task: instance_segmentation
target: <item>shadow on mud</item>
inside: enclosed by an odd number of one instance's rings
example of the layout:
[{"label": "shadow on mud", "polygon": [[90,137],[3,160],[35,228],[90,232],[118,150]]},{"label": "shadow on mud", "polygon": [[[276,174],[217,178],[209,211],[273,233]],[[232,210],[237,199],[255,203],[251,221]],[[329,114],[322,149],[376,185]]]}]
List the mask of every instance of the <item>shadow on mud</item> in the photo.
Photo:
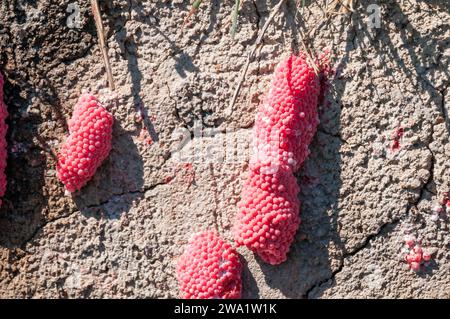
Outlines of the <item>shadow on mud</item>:
[{"label": "shadow on mud", "polygon": [[36,137],[39,136],[38,127],[41,123],[42,119],[39,114],[22,117],[30,102],[20,96],[23,92],[22,88],[7,82],[5,86],[5,101],[8,107],[9,116],[7,123],[9,127],[7,132],[8,150],[8,158],[6,170],[7,180],[7,190],[3,199],[3,204],[0,210],[0,246],[12,249],[21,247],[23,242],[34,234],[36,227],[44,221],[45,217],[42,211],[47,204],[47,198],[43,195],[44,173],[47,162],[46,154],[43,150],[42,146],[36,143]]},{"label": "shadow on mud", "polygon": [[259,289],[257,285],[257,283],[253,275],[250,270],[249,270],[247,261],[242,257],[240,259],[243,268],[242,273],[242,287],[243,285],[242,294],[242,298],[245,299],[250,299],[254,298],[259,295]]},{"label": "shadow on mud", "polygon": [[[139,200],[140,192],[144,184],[143,176],[144,172],[143,161],[140,153],[132,138],[131,134],[121,128],[120,124],[116,122],[113,129],[112,149],[109,156],[97,171],[91,181],[77,193],[73,195],[73,199],[80,211],[87,216],[100,218],[117,219],[124,213],[128,212],[133,202]],[[123,197],[130,195],[129,200]]]},{"label": "shadow on mud", "polygon": [[[404,12],[397,1],[377,2],[380,7],[385,9],[386,14],[383,14],[380,28],[368,28],[367,24],[362,21],[361,13],[355,12],[353,22],[358,31],[355,36],[355,40],[363,51],[368,46],[375,50],[382,64],[386,66],[390,61],[394,62],[397,68],[383,67],[383,75],[387,78],[394,78],[393,70],[403,73],[414,87],[428,94],[431,100],[440,100],[437,111],[443,115],[448,133],[450,131],[450,118],[443,104],[442,96],[446,87],[450,83],[443,83],[440,87],[436,87],[428,77],[432,78],[434,74],[426,73],[436,65],[440,71],[444,71],[445,78],[450,79],[450,73],[443,58],[444,52],[448,47],[448,39],[445,39],[445,35],[450,29],[450,25],[444,24],[430,35],[422,36],[418,30],[411,24],[408,17]],[[434,0],[425,2],[430,11],[437,12],[443,9],[450,13],[447,0]],[[403,45],[399,47],[393,40],[386,25],[393,25]],[[405,64],[405,60],[401,53],[401,48],[406,48],[408,57],[414,67],[411,68]],[[384,102],[385,96],[377,96],[380,101]],[[415,103],[405,96],[406,102]],[[378,95],[373,85],[370,89]],[[370,63],[367,63],[368,72],[370,73]],[[430,103],[422,100],[422,104],[426,105]],[[393,80],[394,84],[398,86],[398,82]]]},{"label": "shadow on mud", "polygon": [[[138,49],[137,44],[142,34],[142,30],[137,30],[135,35],[137,39],[132,36],[124,40],[122,56],[127,60],[128,72],[130,73],[132,81],[132,86],[133,102],[136,112],[140,113],[142,119],[142,123],[145,127],[149,134],[153,142],[159,142],[159,137],[149,116],[148,111],[144,104],[140,95],[142,87],[141,85],[142,79],[142,73],[139,68],[138,59]],[[116,40],[121,41],[121,38]],[[127,29],[124,27],[125,31]]]},{"label": "shadow on mud", "polygon": [[187,76],[186,72],[192,73],[193,72],[199,72],[198,67],[194,64],[190,55],[185,52],[180,48],[162,31],[156,26],[153,26],[157,33],[159,33],[170,46],[172,58],[175,60],[175,69],[182,78],[186,78]]},{"label": "shadow on mud", "polygon": [[[65,112],[59,96],[61,89],[54,87],[49,73],[62,64],[67,64],[88,53],[93,44],[92,37],[95,27],[93,21],[87,23],[80,29],[71,29],[61,17],[61,8],[49,6],[42,8],[46,23],[35,23],[26,12],[38,9],[37,1],[16,4],[12,1],[6,0],[4,8],[13,8],[13,11],[0,11],[0,69],[5,73],[5,101],[8,107],[9,117],[7,121],[9,126],[7,135],[8,147],[8,161],[6,171],[8,181],[7,190],[0,212],[0,246],[12,249],[17,248],[23,249],[26,243],[37,235],[42,227],[52,218],[58,218],[70,213],[70,209],[63,200],[55,199],[61,185],[56,182],[55,171],[56,161],[51,142],[59,139],[61,133],[68,130],[64,114],[69,112]],[[27,31],[18,36],[16,27],[26,23],[28,24]],[[63,1],[59,4],[65,8],[69,2]],[[80,3],[80,7],[86,8],[87,3]],[[56,205],[60,205],[58,209],[54,209]]]}]

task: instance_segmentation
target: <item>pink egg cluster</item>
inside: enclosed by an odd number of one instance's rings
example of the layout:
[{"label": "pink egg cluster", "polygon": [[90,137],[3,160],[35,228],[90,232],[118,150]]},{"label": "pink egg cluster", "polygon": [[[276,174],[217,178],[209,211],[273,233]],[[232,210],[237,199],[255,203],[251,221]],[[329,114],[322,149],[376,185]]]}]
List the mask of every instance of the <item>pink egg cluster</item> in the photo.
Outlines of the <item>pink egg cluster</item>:
[{"label": "pink egg cluster", "polygon": [[402,127],[398,127],[392,135],[391,137],[392,139],[391,151],[392,150],[394,151],[399,149],[400,147],[400,141],[404,134],[404,130]]},{"label": "pink egg cluster", "polygon": [[309,147],[319,122],[317,107],[320,90],[319,78],[304,56],[291,55],[277,66],[274,73],[268,94],[264,102],[259,108],[256,116],[254,132],[254,153],[250,163],[265,164],[272,166],[289,166],[293,172],[298,170],[309,154]]},{"label": "pink egg cluster", "polygon": [[274,73],[269,92],[257,113],[254,131],[254,152],[250,162],[250,173],[244,184],[234,227],[235,240],[238,245],[244,245],[255,252],[265,261],[271,264],[279,264],[286,260],[288,252],[300,223],[299,211],[300,203],[297,196],[299,189],[294,173],[301,167],[309,153],[309,147],[319,123],[317,107],[319,98],[321,94],[321,80],[303,54],[298,56],[292,55],[278,65]]},{"label": "pink egg cluster", "polygon": [[237,222],[234,229],[237,245],[244,245],[253,251],[257,252],[260,257],[265,261],[271,264],[277,264],[286,260],[288,251],[300,223],[299,211],[300,207],[300,203],[297,197],[299,190],[296,179],[290,170],[280,168],[272,174],[267,174],[261,173],[261,169],[254,168],[250,171],[250,175],[244,184],[240,202],[238,204]]},{"label": "pink egg cluster", "polygon": [[80,98],[74,109],[72,117],[69,121],[68,125],[69,129],[69,136],[62,146],[58,155],[57,174],[58,178],[62,181],[69,192],[73,192],[80,189],[91,179],[97,169],[108,155],[111,149],[111,144],[113,120],[113,115],[104,108],[94,95],[88,94],[83,94]]},{"label": "pink egg cluster", "polygon": [[424,251],[419,242],[417,242],[415,238],[411,236],[405,236],[405,242],[408,248],[409,248],[409,252],[405,255],[404,259],[408,264],[410,269],[416,271],[420,271],[422,264],[431,260],[431,255],[427,252]]},{"label": "pink egg cluster", "polygon": [[189,242],[184,252],[178,260],[177,267],[177,276],[181,292],[181,297],[185,299],[236,299],[241,297],[242,282],[241,281],[241,264],[237,253],[230,244],[221,239],[216,233],[208,231],[195,234]]},{"label": "pink egg cluster", "polygon": [[0,207],[2,203],[2,198],[6,191],[7,180],[5,172],[6,167],[7,163],[7,148],[6,133],[9,126],[4,122],[8,116],[8,112],[7,107],[3,100],[4,96],[3,95],[3,88],[4,82],[2,74],[0,72]]},{"label": "pink egg cluster", "polygon": [[432,210],[433,215],[431,217],[432,220],[436,221],[440,218],[447,218],[447,216],[450,216],[450,192],[445,192],[442,199],[438,202],[437,202],[433,205]]}]

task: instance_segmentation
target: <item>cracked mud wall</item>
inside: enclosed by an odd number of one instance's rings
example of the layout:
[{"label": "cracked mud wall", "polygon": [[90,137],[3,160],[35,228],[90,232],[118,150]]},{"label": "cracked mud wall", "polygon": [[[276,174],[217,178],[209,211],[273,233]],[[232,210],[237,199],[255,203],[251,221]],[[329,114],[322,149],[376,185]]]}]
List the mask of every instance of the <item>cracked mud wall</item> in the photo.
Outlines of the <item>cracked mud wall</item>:
[{"label": "cracked mud wall", "polygon": [[[276,1],[244,1],[235,40],[229,36],[231,1],[205,1],[184,32],[179,29],[189,8],[189,1],[100,1],[116,87],[117,102],[109,105],[116,118],[111,155],[86,187],[72,198],[66,196],[56,177],[54,153],[67,134],[66,122],[82,88],[101,93],[107,85],[93,20],[85,1],[19,1],[3,0],[0,6],[0,65],[6,81],[5,98],[9,108],[8,157],[8,189],[0,215],[0,297],[178,297],[174,272],[175,260],[192,232],[205,228],[216,229],[227,239],[233,239],[230,232],[242,183],[246,176],[248,148],[256,108],[267,88],[272,70],[283,55],[300,46],[301,31],[310,30],[311,45],[317,49],[331,48],[337,72],[325,104],[320,107],[321,123],[311,148],[311,154],[299,176],[302,222],[287,262],[277,267],[266,265],[244,248],[239,249],[244,261],[244,298],[373,298],[450,297],[450,243],[448,219],[432,219],[431,207],[450,189],[450,122],[448,116],[450,13],[447,1],[359,1],[355,12],[326,19],[316,2],[308,5],[296,19],[287,5],[270,26],[245,81],[231,117],[224,114],[247,54]],[[195,137],[181,149],[192,156],[202,154],[190,152],[200,140],[215,149],[230,139],[242,147],[232,161],[204,163],[201,157],[181,163],[170,152],[180,146],[172,132],[182,130]],[[403,261],[404,234],[415,234],[433,253],[433,261],[420,273],[411,272]],[[75,2],[81,7],[81,28],[68,28],[66,7]],[[381,28],[369,28],[367,6],[374,3],[381,7]],[[397,149],[392,150],[393,134],[400,126],[405,131]],[[197,124],[214,136],[195,138]]]}]

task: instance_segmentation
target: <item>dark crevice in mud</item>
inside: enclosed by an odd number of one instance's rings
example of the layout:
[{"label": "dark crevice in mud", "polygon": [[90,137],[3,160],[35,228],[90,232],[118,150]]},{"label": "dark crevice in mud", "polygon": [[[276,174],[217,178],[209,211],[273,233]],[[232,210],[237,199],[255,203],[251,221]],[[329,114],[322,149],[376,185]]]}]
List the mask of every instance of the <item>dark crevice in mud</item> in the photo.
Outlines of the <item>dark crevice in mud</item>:
[{"label": "dark crevice in mud", "polygon": [[129,1],[128,12],[128,17],[125,21],[124,25],[126,25],[126,21],[127,22],[132,20],[132,14],[133,0],[131,0]]},{"label": "dark crevice in mud", "polygon": [[448,84],[446,87],[442,88],[439,92],[441,95],[440,111],[443,117],[448,131],[450,132],[450,121],[448,113],[448,111],[445,106],[445,99],[448,87]]},{"label": "dark crevice in mud", "polygon": [[428,179],[427,181],[421,189],[420,192],[419,199],[417,202],[417,204],[424,198],[425,192],[426,191],[433,194],[434,193],[429,190],[429,186],[434,180],[434,172],[435,162],[435,158],[434,154],[428,146],[427,147],[427,148],[430,152],[432,156],[431,165],[430,169],[429,170],[430,174]]},{"label": "dark crevice in mud", "polygon": [[148,191],[152,190],[159,186],[165,185],[167,183],[163,182],[160,182],[145,188],[133,191],[123,192],[125,193],[114,194],[106,200],[103,201],[97,204],[88,205],[80,208],[80,210],[97,208],[108,204],[113,198],[121,197],[129,195],[138,194],[144,194]]},{"label": "dark crevice in mud", "polygon": [[250,122],[250,123],[246,125],[238,126],[237,129],[247,129],[245,130],[249,129],[252,129],[254,125],[254,121]]},{"label": "dark crevice in mud", "polygon": [[24,240],[20,246],[22,250],[28,253],[30,253],[25,250],[25,246],[34,239],[41,230],[49,224],[57,221],[63,219],[67,218],[71,216],[78,211],[75,210],[71,212],[52,219],[50,219],[46,221],[37,227],[33,233],[26,239]]},{"label": "dark crevice in mud", "polygon": [[213,217],[214,219],[214,225],[215,229],[219,235],[221,232],[222,228],[220,225],[219,212],[219,208],[218,191],[219,191],[215,174],[214,173],[214,168],[213,163],[209,163],[209,168],[211,176],[213,189],[212,189],[214,196],[213,195],[214,205]]},{"label": "dark crevice in mud", "polygon": [[431,192],[429,186],[434,180],[434,172],[436,160],[434,152],[431,149],[429,145],[433,142],[434,130],[434,125],[432,125],[431,128],[431,132],[430,137],[431,135],[431,140],[426,146],[427,150],[430,152],[431,156],[431,164],[428,170],[429,170],[429,175],[428,179],[424,184],[420,191],[419,199],[417,200],[416,205],[421,202],[424,197],[426,191],[435,195],[437,195],[435,193]]},{"label": "dark crevice in mud", "polygon": [[[354,49],[358,48],[357,47],[357,43],[356,42],[358,33],[357,32],[357,28],[352,23],[351,29],[352,27],[353,32],[353,36],[350,41],[352,44]],[[354,21],[352,20],[353,18],[353,14],[355,13],[352,13],[349,19],[351,20],[349,21]]]},{"label": "dark crevice in mud", "polygon": [[[262,15],[259,11],[258,7],[255,0],[252,1],[252,2],[255,8],[256,18],[257,16],[256,23],[256,28],[257,32],[256,33],[256,37],[258,37],[260,31],[260,27],[262,16]],[[264,43],[263,39],[262,42],[263,43]]]},{"label": "dark crevice in mud", "polygon": [[436,192],[432,190],[426,186],[425,189],[427,192],[435,196],[437,195],[437,192]]},{"label": "dark crevice in mud", "polygon": [[253,6],[255,7],[255,11],[257,18],[257,30],[259,31],[260,28],[261,14],[259,11],[258,7],[255,0],[252,0]]},{"label": "dark crevice in mud", "polygon": [[[184,127],[190,131],[191,125],[182,118],[179,112],[178,103],[177,99],[173,97],[171,92],[170,87],[167,82],[165,84],[167,88],[169,94],[168,95],[169,99],[173,101],[175,105],[173,114],[176,118],[178,122],[180,122],[183,126]],[[191,136],[192,139],[193,136]],[[191,134],[192,135],[192,131]]]},{"label": "dark crevice in mud", "polygon": [[[430,175],[428,180],[424,187],[422,188],[419,203],[423,196],[425,191],[433,195],[437,196],[437,191],[433,191],[429,186],[434,180],[434,169],[436,161],[435,154],[431,149],[429,145],[433,142],[434,131],[434,125],[432,125],[431,135],[431,140],[426,147],[431,154],[432,160],[430,170]],[[445,106],[445,99],[448,86],[447,86],[438,91],[435,87],[436,91],[440,92],[441,96],[441,102],[439,106],[441,115],[442,115],[446,126],[448,131],[450,132],[450,127],[449,129],[450,124],[447,110]]]},{"label": "dark crevice in mud", "polygon": [[[416,205],[421,202],[424,197],[425,193],[425,191],[434,195],[438,194],[432,191],[431,192],[429,185],[434,182],[434,171],[436,162],[436,158],[434,153],[429,146],[432,142],[431,140],[430,142],[426,147],[429,152],[430,152],[431,156],[431,164],[429,169],[428,169],[430,173],[428,179],[423,186],[420,191],[419,199],[417,200]],[[432,126],[431,138],[432,137],[433,139],[434,131],[434,126]]]}]

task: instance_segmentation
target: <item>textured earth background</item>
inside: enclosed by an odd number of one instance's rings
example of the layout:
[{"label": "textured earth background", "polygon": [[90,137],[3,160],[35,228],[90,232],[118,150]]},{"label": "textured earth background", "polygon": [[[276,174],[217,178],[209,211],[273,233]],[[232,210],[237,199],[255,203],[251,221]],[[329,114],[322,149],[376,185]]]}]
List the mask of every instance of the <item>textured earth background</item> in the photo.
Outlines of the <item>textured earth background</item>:
[{"label": "textured earth background", "polygon": [[[230,36],[230,14],[234,1],[206,0],[183,32],[180,27],[191,5],[187,0],[136,1],[128,0],[100,1],[116,86],[115,99],[108,105],[116,117],[111,155],[88,185],[72,197],[64,195],[62,184],[56,179],[54,154],[67,134],[66,122],[82,89],[105,94],[106,76],[88,1],[64,0],[2,0],[0,6],[0,68],[5,76],[5,97],[9,110],[8,189],[0,215],[0,297],[39,298],[89,297],[154,298],[179,297],[174,272],[176,260],[193,231],[216,228],[222,236],[232,241],[231,228],[247,166],[251,130],[256,109],[266,90],[275,64],[292,49],[300,48],[303,36],[315,50],[331,49],[336,74],[325,104],[321,106],[321,123],[305,166],[299,175],[302,223],[287,261],[278,267],[266,265],[245,248],[239,248],[244,264],[244,298],[450,298],[450,220],[444,216],[435,219],[432,210],[450,188],[450,122],[448,117],[450,40],[450,8],[447,0],[423,1],[357,1],[354,13],[324,16],[323,1],[309,1],[296,18],[292,6],[285,5],[268,29],[256,60],[252,62],[232,115],[225,113],[248,51],[277,1],[244,0],[235,39]],[[433,253],[431,262],[419,273],[409,270],[403,259],[405,252],[404,236],[414,234]],[[379,28],[370,25],[370,4],[380,7],[381,21]],[[74,7],[79,7],[81,20],[73,20]],[[399,139],[394,135],[401,127],[405,134]],[[397,138],[400,146],[392,148]]]}]

